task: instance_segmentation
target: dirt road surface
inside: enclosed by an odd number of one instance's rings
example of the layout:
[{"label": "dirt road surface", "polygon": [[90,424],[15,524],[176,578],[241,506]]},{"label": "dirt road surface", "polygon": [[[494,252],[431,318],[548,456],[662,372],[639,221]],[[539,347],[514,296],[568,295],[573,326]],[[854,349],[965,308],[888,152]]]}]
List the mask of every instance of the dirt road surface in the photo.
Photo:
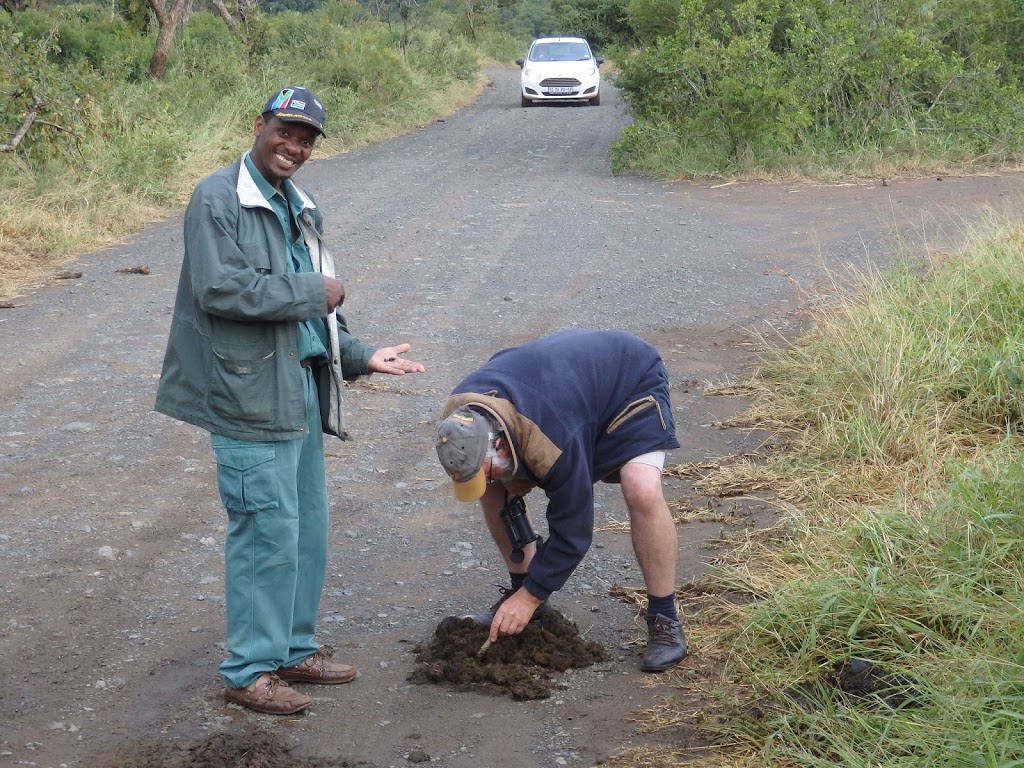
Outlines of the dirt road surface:
[{"label": "dirt road surface", "polygon": [[[440,619],[489,606],[507,577],[473,506],[454,502],[431,447],[435,418],[449,389],[466,373],[502,347],[567,327],[625,328],[659,346],[670,372],[681,448],[669,463],[699,461],[754,450],[759,436],[715,426],[742,403],[704,396],[704,384],[737,376],[752,359],[751,331],[791,333],[801,326],[806,298],[849,269],[892,261],[897,237],[915,251],[956,241],[988,210],[1019,214],[1024,184],[1017,174],[835,185],[666,183],[610,175],[606,150],[628,118],[611,88],[600,107],[519,106],[516,69],[496,69],[478,103],[424,130],[371,148],[309,163],[298,178],[318,196],[349,293],[345,306],[357,334],[376,345],[408,340],[428,373],[403,379],[375,376],[351,387],[345,405],[355,442],[327,444],[332,522],[329,566],[319,638],[362,671],[357,682],[333,689],[305,687],[315,700],[307,715],[275,720],[224,704],[215,670],[223,654],[222,514],[207,434],[152,412],[181,254],[181,218],[155,225],[117,247],[83,256],[70,265],[82,278],[56,281],[0,311],[0,652],[7,678],[0,690],[0,766],[109,766],[113,755],[136,746],[198,744],[219,734],[258,733],[281,741],[297,756],[384,768],[427,759],[444,768],[594,766],[624,747],[656,740],[686,744],[694,735],[685,725],[650,736],[636,732],[633,716],[674,693],[669,675],[656,687],[638,669],[644,634],[631,606],[609,595],[612,586],[641,586],[626,534],[605,531],[555,604],[608,652],[610,661],[564,674],[551,698],[530,702],[409,682],[415,644],[428,641]],[[771,517],[755,503],[734,521],[681,525],[678,564],[682,580],[701,574],[723,528],[762,525]],[[596,515],[602,524],[626,518],[614,488],[602,488]],[[672,479],[666,495],[701,506],[687,482]],[[700,667],[703,637],[696,633],[682,671]]]}]

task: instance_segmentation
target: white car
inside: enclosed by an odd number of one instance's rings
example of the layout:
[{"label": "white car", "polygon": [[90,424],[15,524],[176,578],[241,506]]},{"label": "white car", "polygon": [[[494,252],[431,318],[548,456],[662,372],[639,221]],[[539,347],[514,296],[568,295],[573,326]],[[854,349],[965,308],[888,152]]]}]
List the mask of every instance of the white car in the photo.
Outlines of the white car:
[{"label": "white car", "polygon": [[521,67],[521,92],[522,106],[527,107],[538,101],[587,101],[593,106],[600,105],[600,75],[599,66],[605,59],[594,56],[587,40],[579,37],[550,37],[533,40],[526,59],[517,59],[516,63]]}]

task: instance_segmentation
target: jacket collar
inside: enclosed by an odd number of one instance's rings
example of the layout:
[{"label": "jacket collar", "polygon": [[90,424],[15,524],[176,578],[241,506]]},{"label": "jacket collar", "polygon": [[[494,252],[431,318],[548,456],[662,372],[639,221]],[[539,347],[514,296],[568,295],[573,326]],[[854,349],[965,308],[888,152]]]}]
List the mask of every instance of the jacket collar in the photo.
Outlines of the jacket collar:
[{"label": "jacket collar", "polygon": [[[247,207],[260,207],[271,209],[270,203],[266,199],[250,173],[245,160],[249,153],[247,150],[238,160],[239,170],[238,179],[236,185],[236,192],[241,205]],[[288,180],[284,183],[292,186],[297,193],[303,205],[303,210],[315,209],[316,205],[301,188]]]}]

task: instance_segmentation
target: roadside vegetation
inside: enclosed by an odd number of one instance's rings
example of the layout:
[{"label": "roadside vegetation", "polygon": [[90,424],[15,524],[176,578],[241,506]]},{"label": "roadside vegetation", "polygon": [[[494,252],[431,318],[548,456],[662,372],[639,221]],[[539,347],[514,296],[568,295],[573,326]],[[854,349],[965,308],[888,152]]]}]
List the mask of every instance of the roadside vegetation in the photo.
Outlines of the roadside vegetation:
[{"label": "roadside vegetation", "polygon": [[847,178],[852,176],[882,178],[941,170],[969,171],[992,165],[1017,165],[1024,151],[1024,15],[1019,0],[951,0],[939,3],[916,0],[626,0],[623,11],[632,32],[609,51],[621,71],[616,80],[636,120],[613,147],[613,167],[666,179],[729,176]]},{"label": "roadside vegetation", "polygon": [[106,245],[182,208],[196,182],[251,145],[253,120],[269,94],[290,82],[306,85],[323,99],[328,114],[328,138],[320,141],[312,161],[419,127],[468,103],[481,88],[480,62],[493,57],[509,62],[524,49],[529,32],[505,32],[485,13],[475,15],[475,36],[467,29],[467,17],[455,4],[364,6],[349,0],[330,0],[306,12],[283,10],[270,17],[254,5],[228,8],[234,29],[212,8],[194,11],[180,22],[161,77],[151,74],[158,26],[146,7],[92,4],[56,5],[0,13],[0,209],[0,298],[10,297],[50,275],[59,264],[75,254]]},{"label": "roadside vegetation", "polygon": [[0,0],[0,215],[0,298],[9,297],[53,272],[55,265],[73,255],[114,241],[183,206],[195,182],[249,145],[253,112],[267,93],[285,83],[300,81],[322,96],[328,111],[330,138],[321,142],[316,156],[323,157],[418,127],[457,108],[478,94],[481,61],[511,62],[535,35],[558,33],[586,35],[609,61],[605,74],[615,80],[634,118],[612,149],[612,170],[661,178],[810,176],[825,179],[1018,166],[1024,153],[1024,15],[1017,0],[951,0],[945,3],[808,0],[189,0],[121,0],[66,3],[61,0]]},{"label": "roadside vegetation", "polygon": [[[859,290],[841,289],[815,306],[809,332],[795,340],[765,339],[758,366],[746,381],[718,388],[719,393],[748,395],[752,405],[736,422],[781,436],[783,449],[708,472],[698,486],[771,494],[786,507],[778,529],[737,542],[735,553],[680,596],[701,609],[689,625],[707,674],[692,670],[677,677],[664,705],[640,718],[648,731],[686,722],[717,734],[715,750],[701,751],[644,748],[620,755],[613,766],[793,767],[1007,768],[1024,765],[1024,338],[1024,222],[1001,220],[974,231],[960,251],[932,254],[927,262],[908,261],[890,272],[857,275]],[[695,713],[686,694],[709,686],[714,697]]]}]

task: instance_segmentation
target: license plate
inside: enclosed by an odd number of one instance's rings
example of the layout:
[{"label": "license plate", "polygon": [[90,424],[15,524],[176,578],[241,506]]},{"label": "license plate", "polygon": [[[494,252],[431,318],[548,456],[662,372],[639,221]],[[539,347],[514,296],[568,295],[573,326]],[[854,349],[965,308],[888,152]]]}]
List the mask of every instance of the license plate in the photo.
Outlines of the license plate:
[{"label": "license plate", "polygon": [[570,87],[552,87],[548,89],[548,93],[553,95],[570,94],[572,93],[574,89]]}]

